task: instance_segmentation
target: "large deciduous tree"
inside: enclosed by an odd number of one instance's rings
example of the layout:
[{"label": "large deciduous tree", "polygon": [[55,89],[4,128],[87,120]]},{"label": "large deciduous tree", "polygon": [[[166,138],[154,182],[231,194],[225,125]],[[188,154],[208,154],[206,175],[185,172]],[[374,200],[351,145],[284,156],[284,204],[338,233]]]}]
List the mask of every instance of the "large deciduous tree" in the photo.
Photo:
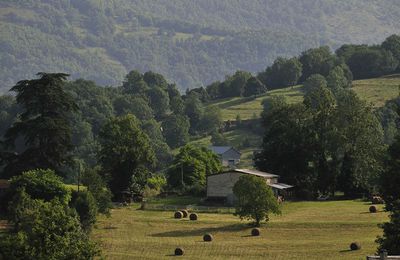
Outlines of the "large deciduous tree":
[{"label": "large deciduous tree", "polygon": [[123,192],[129,191],[129,189],[132,184],[132,177],[137,169],[142,166],[148,167],[153,165],[155,161],[154,152],[150,145],[148,136],[141,130],[139,122],[133,115],[129,114],[127,115],[113,118],[103,126],[99,134],[101,146],[99,154],[99,160],[101,164],[103,173],[105,175],[115,199],[119,199],[122,191]]},{"label": "large deciduous tree", "polygon": [[70,151],[72,148],[70,118],[71,113],[77,110],[77,106],[69,93],[64,90],[64,82],[69,75],[61,73],[38,73],[39,78],[31,80],[24,80],[17,83],[11,90],[16,92],[16,100],[23,110],[18,119],[7,131],[5,135],[5,144],[12,150],[18,138],[23,138],[25,145],[24,151],[20,153],[3,153],[2,157],[6,164],[4,171],[4,177],[8,177],[19,174],[25,171],[38,168],[53,169],[59,174],[61,173],[61,168],[70,162]]},{"label": "large deciduous tree", "polygon": [[260,177],[252,175],[242,175],[239,179],[235,184],[233,188],[233,192],[236,198],[235,206],[236,210],[235,215],[237,215],[242,219],[253,219],[256,226],[260,226],[260,222],[264,220],[267,222],[269,219],[269,214],[272,213],[276,214],[280,214],[280,210],[279,205],[275,196],[272,190],[266,183],[264,179]]}]

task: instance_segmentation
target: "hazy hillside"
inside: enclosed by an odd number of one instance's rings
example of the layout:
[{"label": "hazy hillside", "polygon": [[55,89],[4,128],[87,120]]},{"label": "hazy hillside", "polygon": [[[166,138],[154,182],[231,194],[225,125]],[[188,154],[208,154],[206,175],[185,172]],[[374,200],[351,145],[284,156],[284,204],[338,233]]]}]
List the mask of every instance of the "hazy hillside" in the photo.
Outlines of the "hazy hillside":
[{"label": "hazy hillside", "polygon": [[303,50],[323,44],[327,44],[334,48],[344,43],[378,43],[391,34],[400,32],[400,6],[396,0],[369,1],[359,0],[350,1],[316,0],[304,1],[290,0],[280,1],[268,0],[256,1],[240,0],[236,1],[224,0],[156,0],[152,1],[142,0],[61,0],[1,0],[0,5],[0,77],[1,83],[0,92],[4,91],[19,79],[30,78],[39,71],[61,71],[71,73],[73,78],[82,77],[94,80],[103,85],[117,85],[130,69],[138,69],[142,71],[153,70],[163,74],[170,80],[176,82],[182,90],[207,84],[239,69],[255,72],[262,70],[278,56],[290,56],[299,54]]}]

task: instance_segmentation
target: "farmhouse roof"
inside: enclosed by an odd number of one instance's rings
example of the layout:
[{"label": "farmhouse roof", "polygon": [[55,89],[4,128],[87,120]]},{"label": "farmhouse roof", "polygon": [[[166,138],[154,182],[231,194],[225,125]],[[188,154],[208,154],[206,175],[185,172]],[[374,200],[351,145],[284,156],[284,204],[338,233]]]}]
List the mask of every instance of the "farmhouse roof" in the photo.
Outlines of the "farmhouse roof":
[{"label": "farmhouse roof", "polygon": [[213,151],[215,153],[219,155],[223,154],[228,151],[232,149],[238,153],[241,154],[239,151],[234,148],[230,146],[210,146],[209,149]]},{"label": "farmhouse roof", "polygon": [[220,173],[208,175],[208,176],[212,176],[215,175],[228,173],[235,172],[246,174],[254,175],[266,178],[278,178],[279,176],[280,175],[276,175],[260,171],[251,169],[234,169],[230,170]]},{"label": "farmhouse roof", "polygon": [[272,184],[267,184],[270,186],[277,189],[282,190],[287,189],[295,187],[294,186],[282,183],[274,183]]}]

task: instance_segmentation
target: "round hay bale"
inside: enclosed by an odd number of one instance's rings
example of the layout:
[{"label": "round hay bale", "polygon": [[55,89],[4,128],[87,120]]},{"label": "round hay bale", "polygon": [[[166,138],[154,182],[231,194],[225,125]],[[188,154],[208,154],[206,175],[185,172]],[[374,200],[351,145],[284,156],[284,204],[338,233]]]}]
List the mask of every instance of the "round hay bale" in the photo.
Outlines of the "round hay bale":
[{"label": "round hay bale", "polygon": [[361,248],[360,244],[358,242],[354,242],[350,244],[350,248],[352,251],[356,250],[360,250]]},{"label": "round hay bale", "polygon": [[210,234],[205,234],[203,237],[203,241],[207,242],[211,242],[213,240],[213,236]]},{"label": "round hay bale", "polygon": [[178,211],[174,213],[174,218],[177,219],[181,219],[183,217],[183,213],[180,211]]},{"label": "round hay bale", "polygon": [[189,213],[188,211],[184,209],[185,210],[181,210],[181,211],[183,214],[183,218],[184,218],[188,217]]},{"label": "round hay bale", "polygon": [[198,215],[195,213],[191,213],[189,217],[191,219],[189,220],[196,221],[198,219]]},{"label": "round hay bale", "polygon": [[251,235],[254,236],[259,236],[260,234],[260,229],[258,228],[253,228],[251,231]]},{"label": "round hay bale", "polygon": [[369,212],[372,213],[376,213],[377,211],[377,207],[374,205],[373,205],[369,207]]},{"label": "round hay bale", "polygon": [[176,254],[174,255],[180,256],[184,255],[184,251],[183,248],[178,248],[180,247],[176,248],[174,253]]}]

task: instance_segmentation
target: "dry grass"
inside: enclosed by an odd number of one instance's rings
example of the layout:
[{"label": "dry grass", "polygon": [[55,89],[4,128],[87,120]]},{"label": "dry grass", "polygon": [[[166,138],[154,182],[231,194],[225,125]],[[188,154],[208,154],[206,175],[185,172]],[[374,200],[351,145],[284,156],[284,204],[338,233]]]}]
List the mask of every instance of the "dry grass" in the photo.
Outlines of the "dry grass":
[{"label": "dry grass", "polygon": [[[171,212],[144,211],[135,210],[137,207],[114,209],[111,218],[101,218],[93,235],[102,244],[104,256],[108,259],[164,259],[172,256],[176,247],[185,247],[185,258],[192,259],[292,259],[365,259],[366,255],[374,254],[376,248],[375,239],[381,232],[377,224],[387,220],[387,214],[381,211],[375,214],[368,213],[368,204],[358,201],[335,201],[333,202],[291,202],[284,204],[282,216],[273,216],[269,224],[261,227],[261,236],[253,237],[249,236],[251,228],[234,216],[227,214],[200,214],[199,221],[179,220],[173,219]],[[202,236],[206,233],[212,233],[215,239],[213,243],[206,243],[202,241]],[[361,243],[362,249],[357,251],[349,251],[349,244],[354,241]]]}]

